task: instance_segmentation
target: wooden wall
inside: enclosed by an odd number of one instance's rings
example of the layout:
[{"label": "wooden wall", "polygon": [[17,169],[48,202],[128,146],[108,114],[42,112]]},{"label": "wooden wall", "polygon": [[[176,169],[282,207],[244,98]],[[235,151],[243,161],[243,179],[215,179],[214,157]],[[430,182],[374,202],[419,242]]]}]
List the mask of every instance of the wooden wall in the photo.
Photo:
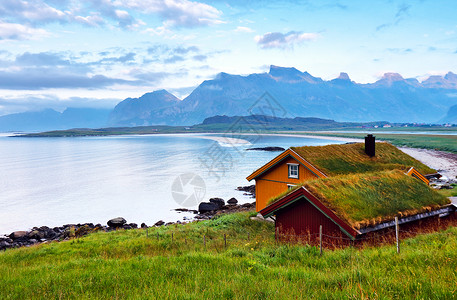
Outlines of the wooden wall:
[{"label": "wooden wall", "polygon": [[[292,157],[287,158],[270,169],[256,179],[256,211],[259,211],[267,206],[269,200],[287,190],[289,184],[297,185],[304,181],[319,178],[315,174],[305,167]],[[299,164],[299,178],[288,178],[288,163],[294,163]]]}]

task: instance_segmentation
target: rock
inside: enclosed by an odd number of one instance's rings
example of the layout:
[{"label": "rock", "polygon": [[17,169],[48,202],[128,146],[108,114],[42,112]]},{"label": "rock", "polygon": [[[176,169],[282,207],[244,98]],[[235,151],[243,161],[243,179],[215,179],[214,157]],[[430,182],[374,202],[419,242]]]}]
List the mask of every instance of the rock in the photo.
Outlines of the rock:
[{"label": "rock", "polygon": [[0,250],[3,250],[11,247],[11,244],[5,241],[0,241]]},{"label": "rock", "polygon": [[268,151],[272,152],[279,151],[285,151],[285,149],[281,147],[259,147],[255,148],[249,148],[245,150],[250,151],[251,150],[256,151]]},{"label": "rock", "polygon": [[220,207],[216,204],[211,202],[201,202],[199,205],[198,210],[201,215],[201,213],[212,212],[218,209]]},{"label": "rock", "polygon": [[34,244],[38,242],[36,239],[29,239],[29,242],[32,244]]},{"label": "rock", "polygon": [[12,233],[8,236],[13,239],[13,240],[25,237],[27,234],[27,232],[25,231],[16,231]]},{"label": "rock", "polygon": [[37,230],[33,230],[27,234],[29,238],[39,240],[45,237],[45,233],[41,231]]},{"label": "rock", "polygon": [[226,205],[225,204],[225,201],[221,198],[212,198],[208,201],[211,203],[213,203],[217,205],[219,210],[222,206]]},{"label": "rock", "polygon": [[230,205],[235,205],[239,202],[238,201],[236,198],[232,198],[230,199],[226,202]]},{"label": "rock", "polygon": [[251,208],[255,206],[251,203],[244,203],[246,204],[242,204],[241,207],[247,208]]},{"label": "rock", "polygon": [[121,227],[128,222],[123,218],[121,217],[116,217],[118,218],[114,218],[108,221],[107,224],[109,227],[116,228]]},{"label": "rock", "polygon": [[133,228],[138,228],[138,225],[135,223],[129,223],[128,225]]},{"label": "rock", "polygon": [[186,208],[178,208],[173,210],[176,210],[174,211],[183,212],[187,212],[190,210]]},{"label": "rock", "polygon": [[236,190],[241,191],[247,192],[244,194],[246,195],[250,195],[251,197],[255,197],[255,185],[252,185],[248,186],[241,186],[236,188]]},{"label": "rock", "polygon": [[69,226],[71,227],[66,227],[62,235],[63,235],[63,238],[70,238],[75,237],[75,227],[73,226]]},{"label": "rock", "polygon": [[149,227],[144,223],[141,223],[140,227],[144,229]]},{"label": "rock", "polygon": [[156,226],[161,226],[165,224],[166,223],[162,220],[161,220],[157,222],[153,225]]},{"label": "rock", "polygon": [[123,229],[130,230],[128,229],[132,229],[132,227],[128,224],[124,224],[123,227]]},{"label": "rock", "polygon": [[446,183],[444,185],[443,183],[440,187],[440,189],[453,189],[452,185],[451,187],[450,184]]},{"label": "rock", "polygon": [[89,234],[91,231],[92,233],[92,228],[88,225],[84,225],[75,230],[75,237],[80,237]]}]

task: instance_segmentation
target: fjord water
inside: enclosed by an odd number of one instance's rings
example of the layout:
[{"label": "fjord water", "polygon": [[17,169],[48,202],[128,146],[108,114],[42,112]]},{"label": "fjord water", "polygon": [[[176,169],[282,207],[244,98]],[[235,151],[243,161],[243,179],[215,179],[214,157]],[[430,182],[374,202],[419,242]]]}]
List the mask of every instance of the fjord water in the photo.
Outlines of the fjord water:
[{"label": "fjord water", "polygon": [[[186,173],[194,173],[202,177],[206,186],[205,202],[212,197],[220,197],[226,200],[234,196],[242,203],[254,201],[235,189],[238,186],[251,184],[244,178],[254,170],[276,156],[279,152],[245,151],[249,147],[279,146],[285,148],[302,145],[322,145],[341,142],[326,140],[295,137],[263,136],[255,140],[255,144],[234,144],[217,142],[212,139],[214,135],[190,135],[147,135],[99,137],[45,138],[27,138],[0,136],[0,234],[5,234],[15,230],[27,230],[34,226],[54,226],[89,222],[105,224],[110,218],[122,216],[129,222],[152,224],[159,220],[175,221],[191,214],[180,214],[172,210],[181,206],[173,200],[171,190],[173,182],[177,176]],[[219,163],[219,172],[212,172],[203,164],[208,164]]]}]

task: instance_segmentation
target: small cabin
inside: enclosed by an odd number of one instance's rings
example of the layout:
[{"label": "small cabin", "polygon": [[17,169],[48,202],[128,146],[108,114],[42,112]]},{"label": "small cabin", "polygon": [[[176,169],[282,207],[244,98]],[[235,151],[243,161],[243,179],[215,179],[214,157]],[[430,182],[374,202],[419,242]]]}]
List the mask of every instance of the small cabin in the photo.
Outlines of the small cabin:
[{"label": "small cabin", "polygon": [[256,190],[256,211],[259,212],[267,206],[270,200],[305,182],[319,179],[352,174],[393,170],[399,170],[417,178],[428,185],[428,181],[422,174],[436,173],[435,171],[388,143],[381,142],[375,143],[375,138],[370,135],[365,139],[365,143],[356,143],[320,146],[291,147],[274,158],[248,176],[247,181],[255,180]]},{"label": "small cabin", "polygon": [[435,222],[447,217],[455,218],[456,206],[447,198],[415,178],[397,170],[345,175],[304,182],[287,193],[272,200],[260,213],[265,218],[271,217],[275,220],[276,238],[290,240],[292,235],[293,239],[316,240],[321,228],[324,236],[334,239],[341,238],[341,241],[360,241],[365,239],[368,235],[394,227],[396,216],[400,225],[413,230],[424,222]]}]

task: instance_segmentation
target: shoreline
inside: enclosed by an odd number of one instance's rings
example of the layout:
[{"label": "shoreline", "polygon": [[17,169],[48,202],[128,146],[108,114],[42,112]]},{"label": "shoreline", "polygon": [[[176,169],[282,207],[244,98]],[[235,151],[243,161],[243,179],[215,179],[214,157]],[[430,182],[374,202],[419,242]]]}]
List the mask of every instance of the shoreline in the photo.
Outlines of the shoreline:
[{"label": "shoreline", "polygon": [[[417,148],[397,147],[402,151],[432,168],[437,170],[441,174],[450,179],[457,179],[457,154],[442,151]],[[363,139],[336,137],[300,134],[272,134],[259,134],[261,135],[270,136],[299,137],[315,139],[333,140],[343,142],[363,142]],[[230,138],[215,136],[218,133],[209,133],[209,136],[196,135],[180,134],[183,136],[193,136],[197,138],[210,139],[219,142],[229,141],[232,145],[237,144],[251,144],[246,140],[235,138]],[[183,221],[169,222],[165,224],[170,224],[192,222],[198,220],[199,218],[192,217]],[[0,249],[2,249],[1,244],[9,235],[7,234],[0,233]],[[74,224],[70,224],[61,226],[60,225],[61,230],[65,230],[66,227],[77,226]],[[33,227],[33,229],[27,231],[27,232],[35,230],[38,228],[49,228],[45,225],[40,227]],[[256,134],[245,133],[247,134],[238,134],[241,136],[251,136]],[[100,227],[106,229],[106,226],[98,224],[94,227]],[[93,223],[85,223],[76,225],[81,226]]]}]

